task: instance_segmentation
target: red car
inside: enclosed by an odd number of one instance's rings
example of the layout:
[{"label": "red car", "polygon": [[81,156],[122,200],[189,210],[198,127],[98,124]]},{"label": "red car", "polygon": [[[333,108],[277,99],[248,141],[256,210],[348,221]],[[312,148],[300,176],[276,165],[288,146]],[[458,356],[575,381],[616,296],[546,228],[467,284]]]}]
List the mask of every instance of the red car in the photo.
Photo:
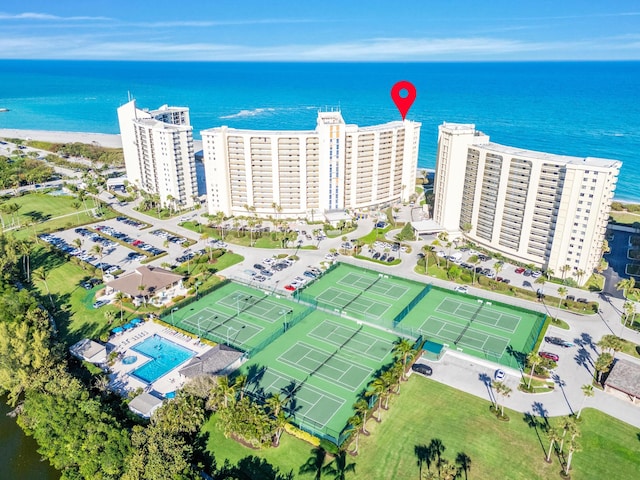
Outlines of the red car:
[{"label": "red car", "polygon": [[543,351],[539,352],[539,355],[544,358],[549,359],[556,362],[559,360],[559,356],[556,354],[549,352],[548,352]]},{"label": "red car", "polygon": [[297,289],[294,286],[290,285],[285,285],[284,289],[290,291],[294,291]]},{"label": "red car", "polygon": [[519,267],[515,269],[515,273],[520,274],[522,274],[525,270],[525,268]]}]

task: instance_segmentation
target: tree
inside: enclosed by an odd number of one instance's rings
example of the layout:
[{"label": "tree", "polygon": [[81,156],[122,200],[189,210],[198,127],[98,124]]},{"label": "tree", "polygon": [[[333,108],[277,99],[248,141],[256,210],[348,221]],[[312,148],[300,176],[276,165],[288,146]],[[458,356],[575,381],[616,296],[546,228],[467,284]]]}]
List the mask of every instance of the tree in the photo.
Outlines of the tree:
[{"label": "tree", "polygon": [[32,272],[34,277],[38,280],[42,281],[44,285],[51,304],[53,309],[55,310],[55,305],[53,301],[47,280],[48,278],[48,273],[43,267],[39,267]]},{"label": "tree", "polygon": [[112,310],[108,310],[104,312],[104,316],[106,320],[108,325],[111,325],[115,319],[117,313]]},{"label": "tree", "polygon": [[561,452],[563,451],[564,443],[567,434],[569,434],[569,438],[573,438],[574,436],[578,434],[578,430],[577,423],[575,417],[571,416],[563,416],[560,421],[560,426],[562,433],[560,441],[559,450]]},{"label": "tree", "polygon": [[408,358],[413,357],[413,346],[412,342],[405,338],[400,338],[394,342],[393,353],[394,357],[402,360],[403,371],[402,372],[402,378],[406,380],[405,371],[406,367]]},{"label": "tree", "polygon": [[567,264],[566,264],[561,267],[562,276],[563,282],[566,278],[566,274],[571,270],[571,266]]},{"label": "tree", "polygon": [[616,290],[620,291],[621,289],[623,292],[623,294],[626,299],[627,297],[629,292],[633,290],[635,287],[635,281],[634,277],[629,277],[631,278],[620,280],[615,286]]},{"label": "tree", "polygon": [[570,470],[572,458],[574,453],[580,451],[581,449],[580,445],[574,440],[572,439],[569,443],[569,453],[567,459],[567,461],[564,472],[567,476],[569,471]]},{"label": "tree", "polygon": [[473,265],[472,274],[472,285],[475,284],[476,274],[477,274],[476,269],[476,268],[481,262],[478,256],[476,255],[471,255],[473,256],[469,257],[468,262],[469,263]]},{"label": "tree", "polygon": [[500,261],[494,262],[493,269],[494,267],[496,278],[502,270],[504,265],[504,262]]},{"label": "tree", "polygon": [[550,443],[546,458],[545,459],[547,463],[551,463],[551,454],[553,450],[555,445],[559,443],[561,439],[561,436],[557,428],[551,425],[546,431],[547,437]]},{"label": "tree", "polygon": [[555,273],[553,269],[549,268],[547,268],[545,272],[546,277],[547,275],[547,280],[551,280],[551,278]]},{"label": "tree", "polygon": [[369,404],[365,399],[361,398],[353,405],[354,410],[356,414],[361,416],[362,420],[362,431],[365,435],[368,433],[366,429],[366,423],[367,415],[369,411]]},{"label": "tree", "polygon": [[427,448],[429,453],[429,457],[432,459],[436,459],[436,464],[439,470],[441,465],[442,459],[442,455],[446,449],[446,448],[442,442],[439,438],[432,438]]},{"label": "tree", "polygon": [[370,387],[371,389],[364,394],[368,397],[375,397],[378,403],[377,414],[378,412],[377,421],[379,422],[381,421],[381,417],[382,401],[387,391],[387,386],[385,382],[380,378],[376,378],[371,382]]},{"label": "tree", "polygon": [[604,373],[608,372],[613,361],[614,360],[612,355],[608,353],[602,353],[597,359],[594,366],[595,369],[598,374],[597,377],[597,381],[601,384],[601,379]]},{"label": "tree", "polygon": [[587,398],[590,397],[594,396],[593,385],[591,384],[586,384],[581,387],[584,397],[583,396],[583,401],[579,410],[577,414],[576,418],[580,418],[581,412],[585,404]]},{"label": "tree", "polygon": [[531,365],[531,369],[529,381],[527,388],[529,391],[531,388],[531,383],[534,372],[536,366],[542,362],[542,358],[537,351],[531,351],[527,356],[526,360],[529,365]]},{"label": "tree", "polygon": [[609,352],[613,352],[613,359],[615,359],[615,354],[620,351],[624,349],[624,342],[621,338],[611,334],[603,336],[596,345],[605,351]]},{"label": "tree", "polygon": [[[499,381],[493,381],[492,386],[496,392],[497,396],[502,398],[506,400],[510,396],[512,389],[503,382]],[[501,411],[500,416],[504,418],[504,402],[499,402],[499,406],[501,407]]]},{"label": "tree", "polygon": [[458,476],[460,472],[459,471],[455,464],[451,463],[448,459],[443,459],[438,461],[439,475],[440,480],[455,480]]},{"label": "tree", "polygon": [[70,206],[76,210],[77,219],[77,223],[78,225],[80,224],[79,215],[79,209],[81,208],[82,204],[78,201],[73,201]]},{"label": "tree", "polygon": [[72,244],[79,250],[82,246],[83,242],[82,238],[78,237],[72,241]]},{"label": "tree", "polygon": [[354,436],[354,444],[355,442],[354,448],[351,453],[354,455],[357,455],[358,449],[358,445],[359,437],[363,423],[362,417],[358,415],[355,415],[348,419],[348,428],[347,433]]},{"label": "tree", "polygon": [[635,318],[636,306],[635,302],[627,301],[623,304],[624,317],[625,315],[624,323],[625,327],[628,324],[632,326]]},{"label": "tree", "polygon": [[127,297],[127,295],[121,291],[116,292],[114,299],[119,306],[120,308],[120,321],[122,324],[123,320],[123,307],[124,301]]},{"label": "tree", "polygon": [[582,279],[586,273],[584,270],[580,269],[577,269],[575,273],[579,284],[582,284]]},{"label": "tree", "polygon": [[558,304],[558,310],[560,310],[562,301],[566,296],[568,294],[568,290],[566,287],[562,286],[558,288],[559,301]]}]

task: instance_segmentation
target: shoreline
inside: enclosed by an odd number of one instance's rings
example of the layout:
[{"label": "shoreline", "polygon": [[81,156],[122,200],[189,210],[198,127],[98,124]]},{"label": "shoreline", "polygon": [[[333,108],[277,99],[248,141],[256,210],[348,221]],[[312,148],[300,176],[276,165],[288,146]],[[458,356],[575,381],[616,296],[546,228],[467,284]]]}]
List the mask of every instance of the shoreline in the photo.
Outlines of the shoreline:
[{"label": "shoreline", "polygon": [[53,131],[43,130],[2,129],[1,129],[0,130],[0,137],[5,138],[17,138],[25,140],[37,140],[56,143],[71,143],[78,142],[88,144],[93,144],[104,147],[113,148],[122,148],[122,142],[119,134],[107,134],[84,132]]}]

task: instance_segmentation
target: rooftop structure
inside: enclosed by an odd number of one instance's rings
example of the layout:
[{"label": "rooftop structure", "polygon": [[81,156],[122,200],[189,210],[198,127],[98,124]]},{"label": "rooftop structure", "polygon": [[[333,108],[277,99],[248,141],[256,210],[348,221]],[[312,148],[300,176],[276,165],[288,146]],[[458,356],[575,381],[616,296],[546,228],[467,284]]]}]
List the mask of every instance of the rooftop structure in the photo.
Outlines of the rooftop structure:
[{"label": "rooftop structure", "polygon": [[640,404],[640,366],[636,363],[622,359],[617,359],[607,377],[605,384],[605,391],[616,395],[635,404]]},{"label": "rooftop structure", "polygon": [[128,405],[129,409],[136,414],[149,419],[155,411],[162,406],[163,400],[147,392],[142,393],[131,400]]},{"label": "rooftop structure", "polygon": [[70,353],[80,359],[95,364],[101,364],[107,362],[107,356],[106,347],[99,343],[89,339],[83,339],[70,347]]},{"label": "rooftop structure", "polygon": [[182,282],[183,276],[158,267],[148,266],[140,266],[133,271],[107,283],[106,288],[107,294],[117,291],[123,292],[130,297],[158,297],[168,300],[174,295],[169,291],[182,288]]}]

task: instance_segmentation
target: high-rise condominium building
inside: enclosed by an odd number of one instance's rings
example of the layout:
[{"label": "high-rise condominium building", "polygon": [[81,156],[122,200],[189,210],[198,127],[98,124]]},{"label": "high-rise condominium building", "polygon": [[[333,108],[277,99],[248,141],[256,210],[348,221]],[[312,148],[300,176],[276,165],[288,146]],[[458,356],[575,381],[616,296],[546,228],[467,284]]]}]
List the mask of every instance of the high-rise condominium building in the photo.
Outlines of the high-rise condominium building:
[{"label": "high-rise condominium building", "polygon": [[137,108],[134,99],[118,108],[118,116],[128,181],[148,193],[158,195],[162,205],[177,208],[192,207],[197,200],[197,184],[192,129],[189,122],[189,108],[163,106],[156,110],[150,111]]},{"label": "high-rise condominium building", "polygon": [[491,143],[488,136],[476,130],[474,125],[445,123],[440,126],[434,192],[435,196],[434,219],[454,237],[464,231],[470,240],[488,249],[520,262],[553,271],[555,276],[573,278],[581,284],[587,280],[600,260],[607,223],[621,163],[615,160],[564,156],[527,150]]},{"label": "high-rise condominium building", "polygon": [[225,127],[215,128],[201,131],[207,184],[208,208],[210,213],[222,212],[226,215],[246,215],[249,210],[260,216],[279,215],[293,217],[321,218],[322,214],[333,211],[374,209],[400,201],[407,201],[414,192],[420,129],[421,124],[410,121],[399,121],[368,127],[346,125],[339,111],[318,112],[316,129],[309,131],[269,131],[241,130]]}]

